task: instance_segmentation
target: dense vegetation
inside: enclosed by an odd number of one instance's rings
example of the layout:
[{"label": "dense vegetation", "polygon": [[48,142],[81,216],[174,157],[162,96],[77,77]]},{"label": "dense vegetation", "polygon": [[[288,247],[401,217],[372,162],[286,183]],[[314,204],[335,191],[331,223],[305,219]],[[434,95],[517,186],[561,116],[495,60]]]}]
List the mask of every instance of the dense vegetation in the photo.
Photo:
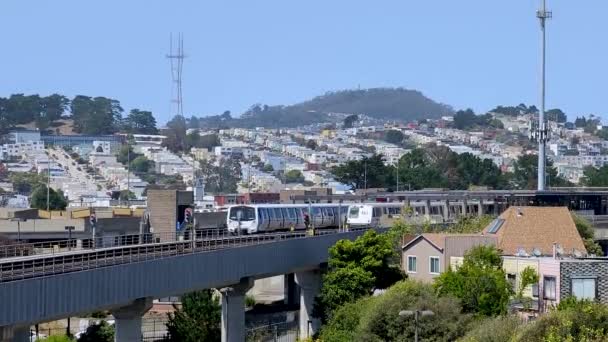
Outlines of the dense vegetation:
[{"label": "dense vegetation", "polygon": [[[239,127],[293,127],[328,121],[327,113],[343,113],[364,114],[374,118],[405,121],[409,121],[426,118],[438,118],[444,115],[452,115],[452,109],[448,106],[434,102],[417,91],[400,88],[374,88],[362,90],[347,90],[327,93],[304,102],[288,106],[274,106],[255,104],[239,118],[233,118],[231,113],[227,111],[220,115],[210,116],[201,118],[193,117],[188,120],[191,128],[216,128]],[[344,122],[346,127],[350,127],[357,117],[352,117]]]},{"label": "dense vegetation", "polygon": [[203,341],[219,341],[221,337],[220,320],[221,322],[221,307],[218,300],[214,295],[213,290],[204,290],[193,292],[185,295],[181,297],[182,306],[175,306],[175,311],[168,314],[167,331],[167,336],[165,341],[194,342]]},{"label": "dense vegetation", "polygon": [[348,240],[340,240],[329,250],[328,271],[324,276],[320,293],[316,300],[314,314],[323,322],[327,322],[338,307],[346,303],[371,294],[376,289],[384,289],[405,277],[398,265],[398,257],[394,241],[389,234],[379,234],[371,229],[354,241]]},{"label": "dense vegetation", "polygon": [[4,134],[9,130],[20,125],[35,123],[36,129],[54,131],[56,121],[64,118],[73,120],[73,130],[77,133],[96,135],[110,134],[120,131],[132,133],[149,134],[157,134],[156,121],[151,112],[132,109],[126,117],[122,117],[124,111],[118,100],[102,97],[93,97],[78,95],[71,100],[62,95],[56,94],[44,97],[37,95],[14,94],[7,98],[0,98],[0,134]]},{"label": "dense vegetation", "polygon": [[[537,155],[523,155],[514,163],[514,173],[504,173],[490,160],[477,157],[469,153],[458,154],[442,146],[430,145],[423,148],[416,148],[401,158],[397,166],[385,165],[381,155],[376,155],[357,161],[350,161],[339,166],[333,168],[332,172],[338,181],[351,186],[353,189],[372,188],[380,188],[395,189],[399,178],[400,189],[407,189],[416,190],[426,188],[441,188],[465,190],[475,186],[482,186],[495,189],[536,189]],[[549,160],[547,163],[547,184],[551,186],[567,186],[571,184],[564,179],[557,176],[557,171]]]}]

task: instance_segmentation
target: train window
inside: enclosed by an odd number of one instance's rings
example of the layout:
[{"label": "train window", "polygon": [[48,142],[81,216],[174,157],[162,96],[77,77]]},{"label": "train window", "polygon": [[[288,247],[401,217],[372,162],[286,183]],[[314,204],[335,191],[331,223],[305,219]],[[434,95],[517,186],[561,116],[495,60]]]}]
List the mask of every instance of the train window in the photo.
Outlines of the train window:
[{"label": "train window", "polygon": [[350,208],[349,215],[350,218],[357,218],[359,215],[359,207],[356,207],[354,206]]},{"label": "train window", "polygon": [[322,215],[321,210],[320,208],[316,207],[314,207],[313,210],[313,216],[318,216],[320,217]]},{"label": "train window", "polygon": [[334,215],[332,208],[325,208],[326,214],[328,216],[333,217]]},{"label": "train window", "polygon": [[373,209],[372,216],[375,217],[380,217],[382,215],[381,208],[376,207],[374,208]]},{"label": "train window", "polygon": [[273,209],[269,208],[267,210],[268,212],[268,216],[270,220],[276,219],[275,218],[275,217]]},{"label": "train window", "polygon": [[255,209],[251,207],[242,206],[240,207],[232,207],[230,210],[230,214],[229,216],[231,220],[247,221],[251,221],[255,220]]},{"label": "train window", "polygon": [[258,220],[261,221],[263,220],[262,213],[260,208],[257,209],[258,213],[257,217],[258,215]]},{"label": "train window", "polygon": [[297,219],[296,209],[294,208],[288,208],[288,211],[290,219]]},{"label": "train window", "polygon": [[282,217],[281,209],[279,208],[274,208],[274,213],[276,218],[280,220],[284,217]]},{"label": "train window", "polygon": [[288,212],[287,208],[283,208],[281,209],[283,216],[283,218],[286,219],[290,218],[288,214]]},{"label": "train window", "polygon": [[268,213],[266,208],[260,208],[258,209],[261,214],[263,219],[266,220],[268,219]]}]

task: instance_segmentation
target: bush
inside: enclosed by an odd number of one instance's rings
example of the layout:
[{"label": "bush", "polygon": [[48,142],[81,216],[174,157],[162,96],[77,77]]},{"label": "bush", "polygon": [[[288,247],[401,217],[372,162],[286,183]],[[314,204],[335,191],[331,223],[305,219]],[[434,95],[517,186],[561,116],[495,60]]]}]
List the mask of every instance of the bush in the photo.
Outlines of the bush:
[{"label": "bush", "polygon": [[608,340],[608,306],[597,303],[580,302],[571,301],[560,309],[551,312],[542,316],[537,320],[527,325],[522,329],[513,337],[512,341],[523,342],[584,341],[604,341]]},{"label": "bush", "polygon": [[414,317],[402,317],[398,315],[401,310],[430,310],[434,312],[434,316],[419,318],[419,335],[422,340],[445,341],[452,341],[464,335],[472,320],[472,316],[461,312],[461,308],[458,301],[452,297],[437,297],[431,285],[413,281],[402,281],[389,288],[386,293],[377,297],[366,297],[354,303],[349,303],[336,310],[330,321],[321,331],[321,340],[325,342],[342,341],[409,341],[414,339],[415,330]]},{"label": "bush", "polygon": [[513,315],[508,316],[501,316],[494,318],[489,318],[481,320],[475,323],[473,329],[468,332],[459,342],[509,342],[517,330],[524,324],[520,318]]},{"label": "bush", "polygon": [[82,335],[78,338],[78,342],[113,342],[115,335],[115,330],[114,326],[110,325],[105,321],[102,321],[98,324],[90,325]]},{"label": "bush", "polygon": [[65,335],[53,335],[43,339],[37,339],[36,342],[71,342],[75,341],[71,338]]}]

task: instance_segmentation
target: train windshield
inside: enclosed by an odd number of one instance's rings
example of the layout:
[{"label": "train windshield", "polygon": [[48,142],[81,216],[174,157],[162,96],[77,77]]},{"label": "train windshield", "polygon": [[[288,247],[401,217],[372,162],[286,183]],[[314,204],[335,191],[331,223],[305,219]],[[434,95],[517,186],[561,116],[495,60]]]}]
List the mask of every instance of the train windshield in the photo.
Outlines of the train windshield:
[{"label": "train windshield", "polygon": [[229,216],[230,220],[239,221],[253,221],[255,218],[255,209],[251,207],[244,206],[240,206],[238,207],[231,207],[230,210]]},{"label": "train windshield", "polygon": [[357,218],[359,215],[359,208],[354,206],[350,208],[349,215],[350,218]]}]

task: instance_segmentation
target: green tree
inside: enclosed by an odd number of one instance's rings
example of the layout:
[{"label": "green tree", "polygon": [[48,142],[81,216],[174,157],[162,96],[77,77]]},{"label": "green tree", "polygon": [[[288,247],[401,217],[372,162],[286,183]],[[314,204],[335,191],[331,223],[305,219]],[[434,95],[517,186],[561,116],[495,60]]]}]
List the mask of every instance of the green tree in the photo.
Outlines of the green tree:
[{"label": "green tree", "polygon": [[551,109],[546,111],[546,116],[549,120],[558,122],[559,123],[565,123],[567,120],[567,116],[561,109],[557,108],[553,109]]},{"label": "green tree", "polygon": [[516,332],[510,341],[519,342],[542,342],[565,341],[604,341],[608,340],[608,306],[599,303],[586,302],[577,304],[572,307],[555,310],[541,316],[536,320],[524,326]]},{"label": "green tree", "polygon": [[134,200],[137,198],[135,194],[131,191],[127,190],[121,190],[119,194],[119,200],[123,201]]},{"label": "green tree", "polygon": [[457,112],[454,116],[454,124],[455,128],[463,130],[471,128],[477,124],[477,117],[471,108],[465,110],[461,110]]},{"label": "green tree", "polygon": [[156,120],[153,115],[150,111],[144,111],[137,109],[132,109],[129,114],[124,121],[124,128],[126,132],[134,134],[158,134],[158,130],[156,126]]},{"label": "green tree", "polygon": [[301,171],[297,170],[289,170],[291,171],[286,172],[284,178],[285,176],[285,181],[288,183],[301,183],[305,181],[305,179]]},{"label": "green tree", "polygon": [[515,315],[503,315],[505,316],[490,317],[477,321],[462,339],[458,340],[460,342],[511,342],[513,337],[524,324],[521,318]]},{"label": "green tree", "polygon": [[384,159],[382,155],[374,155],[370,157],[365,157],[358,161],[349,161],[332,169],[332,172],[339,182],[349,185],[354,189],[371,188],[380,188],[385,187],[392,183],[391,178],[394,173],[384,163]]},{"label": "green tree", "polygon": [[316,141],[312,139],[311,139],[307,141],[305,146],[310,149],[315,150],[317,149],[318,145]]},{"label": "green tree", "polygon": [[47,97],[40,98],[40,111],[35,119],[36,125],[40,130],[44,130],[48,128],[54,121],[59,120],[69,105],[70,101],[64,96],[58,94],[54,94]]},{"label": "green tree", "polygon": [[365,297],[355,302],[346,304],[336,310],[332,318],[322,329],[320,335],[320,340],[328,342],[341,341],[413,341],[415,332],[414,317],[407,317],[399,316],[399,312],[403,310],[429,310],[434,312],[433,316],[419,319],[419,338],[423,341],[453,341],[464,334],[471,321],[471,315],[463,314],[457,299],[450,297],[437,297],[434,292],[432,286],[413,281],[402,281],[389,288],[384,294],[374,297]]},{"label": "green tree", "polygon": [[71,102],[71,108],[72,118],[74,122],[74,130],[79,133],[93,135],[111,134],[116,132],[121,121],[121,116],[123,111],[119,101],[103,97],[97,97],[93,98],[86,96],[78,95]]},{"label": "green tree", "polygon": [[[36,187],[32,194],[31,199],[31,207],[43,210],[47,209],[47,185],[42,185]],[[67,206],[67,201],[62,191],[60,190],[55,191],[54,189],[50,188],[48,192],[49,194],[49,210],[64,210]]]},{"label": "green tree", "polygon": [[220,320],[221,322],[221,308],[217,298],[214,298],[212,290],[203,290],[184,295],[182,298],[182,303],[181,307],[175,306],[175,312],[168,314],[167,331],[167,341],[191,342],[206,341],[220,341],[221,337]]},{"label": "green tree", "polygon": [[13,173],[9,175],[10,182],[13,184],[13,188],[15,192],[26,194],[30,194],[34,189],[40,186],[45,186],[47,182],[47,176],[33,172],[29,172],[27,173]]},{"label": "green tree", "polygon": [[262,169],[262,171],[267,172],[273,172],[274,170],[273,166],[270,164],[265,164]]},{"label": "green tree", "polygon": [[391,235],[387,234],[379,234],[371,230],[354,240],[341,240],[329,249],[329,269],[323,280],[323,285],[315,304],[315,316],[325,321],[336,308],[347,302],[355,300],[367,294],[371,294],[374,289],[384,289],[404,278],[404,274],[395,263],[396,250]]},{"label": "green tree", "polygon": [[385,135],[384,139],[389,143],[395,144],[398,145],[402,143],[405,137],[403,133],[401,131],[395,130],[388,130],[385,134]]},{"label": "green tree", "polygon": [[585,186],[596,187],[603,187],[608,186],[608,165],[605,165],[599,168],[596,168],[592,166],[587,166],[583,172],[583,176],[580,181],[581,185]]},{"label": "green tree", "polygon": [[[510,182],[511,187],[518,189],[537,189],[538,156],[536,155],[521,155],[513,166],[514,171],[511,176]],[[546,176],[547,180],[546,182],[547,186],[559,187],[560,186],[571,186],[571,183],[557,175],[557,169],[553,167],[553,163],[548,159],[546,162]]]},{"label": "green tree", "polygon": [[358,119],[358,115],[350,115],[346,117],[343,122],[343,128],[348,129],[348,128],[352,128],[354,124]]},{"label": "green tree", "polygon": [[237,160],[228,158],[222,158],[217,164],[207,161],[201,161],[199,170],[201,175],[205,178],[205,189],[212,193],[232,193],[236,192],[241,176],[241,168],[240,164]]},{"label": "green tree", "polygon": [[117,161],[124,165],[126,165],[129,163],[133,162],[136,158],[140,156],[140,154],[134,153],[132,145],[128,144],[123,144],[120,148],[117,155]]},{"label": "green tree", "polygon": [[598,256],[602,256],[604,255],[603,251],[601,247],[595,240],[595,230],[589,221],[588,221],[582,217],[575,214],[571,214],[578,232],[582,239],[588,254],[592,254]]},{"label": "green tree", "polygon": [[201,136],[197,130],[191,133],[186,135],[186,149],[188,150],[193,147],[198,148],[205,148],[208,150],[212,149],[213,147],[221,145],[219,138],[217,134],[209,134]]},{"label": "green tree", "polygon": [[187,126],[186,121],[183,117],[178,115],[172,118],[167,124],[167,128],[162,132],[167,138],[163,142],[163,146],[167,147],[171,151],[175,153],[185,151],[186,147],[186,136]]},{"label": "green tree", "polygon": [[513,289],[506,279],[506,275],[503,269],[501,256],[494,246],[479,246],[473,248],[466,253],[462,265],[455,270],[449,269],[436,278],[434,285],[440,295],[451,295],[461,300],[465,312],[486,316],[493,316],[505,314],[508,308],[509,298],[513,293]]},{"label": "green tree", "polygon": [[144,156],[139,156],[137,157],[131,161],[130,168],[133,171],[139,173],[145,173],[149,172],[154,169],[154,162],[148,159]]},{"label": "green tree", "polygon": [[78,342],[113,342],[115,337],[115,329],[113,325],[109,325],[107,322],[102,320],[99,324],[94,324],[89,326],[83,334],[78,338]]}]

